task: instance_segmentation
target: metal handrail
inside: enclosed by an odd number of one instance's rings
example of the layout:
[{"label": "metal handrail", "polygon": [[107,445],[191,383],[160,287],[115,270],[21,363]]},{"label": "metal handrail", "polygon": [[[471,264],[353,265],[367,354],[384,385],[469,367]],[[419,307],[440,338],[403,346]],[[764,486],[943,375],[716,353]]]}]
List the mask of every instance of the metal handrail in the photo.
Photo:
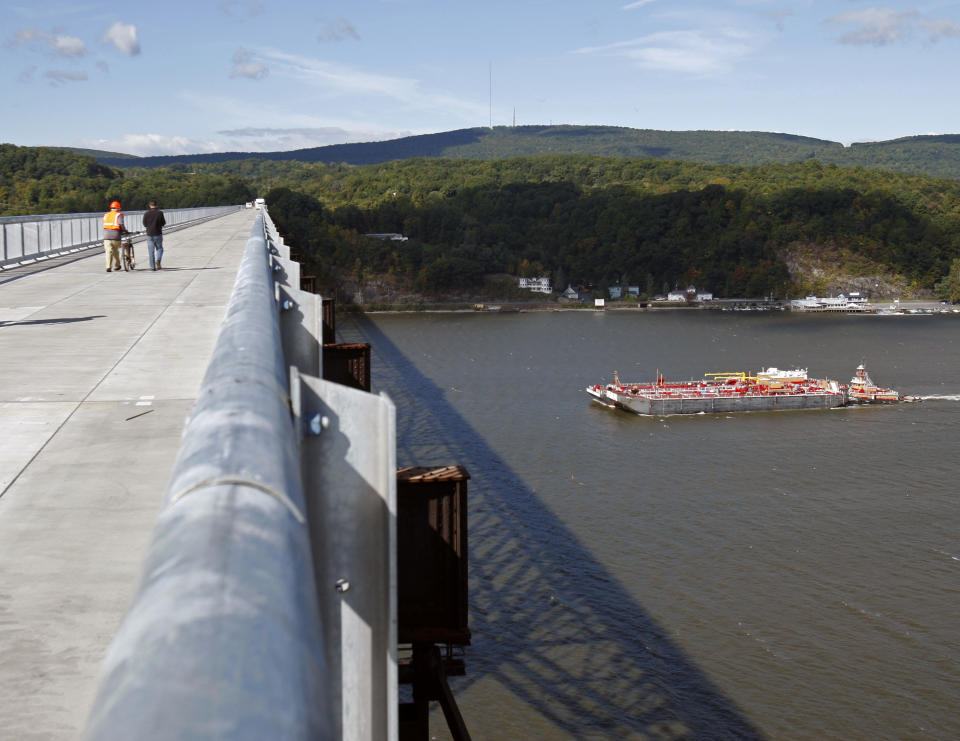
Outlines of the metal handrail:
[{"label": "metal handrail", "polygon": [[[60,214],[0,217],[0,266],[69,251],[77,251],[91,248],[102,243],[102,223],[103,213],[78,213],[74,214]],[[238,205],[164,210],[167,229],[185,225],[231,213],[244,206]],[[145,211],[123,211],[127,228],[132,232],[141,231],[141,219]]]},{"label": "metal handrail", "polygon": [[274,288],[270,273],[263,215],[259,213],[247,244],[220,335],[184,436],[149,550],[140,589],[109,649],[85,735],[89,740],[181,738],[322,739],[331,738],[327,672],[300,473],[297,436],[290,414],[289,384],[282,353]]}]

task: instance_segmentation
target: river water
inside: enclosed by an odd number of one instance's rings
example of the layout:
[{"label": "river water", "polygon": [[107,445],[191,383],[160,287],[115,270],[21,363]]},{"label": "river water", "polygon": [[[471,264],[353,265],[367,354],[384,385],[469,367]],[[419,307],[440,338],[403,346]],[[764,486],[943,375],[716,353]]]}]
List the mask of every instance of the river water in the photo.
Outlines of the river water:
[{"label": "river water", "polygon": [[[469,469],[470,617],[474,640],[466,652],[467,676],[450,681],[474,739],[752,739],[960,739],[960,458],[960,316],[836,316],[675,311],[382,315],[338,321],[339,340],[371,342],[374,391],[386,391],[397,404],[398,465],[464,464]],[[583,388],[619,373],[623,380],[699,378],[705,372],[807,367],[811,376],[848,381],[861,361],[877,383],[929,399],[917,404],[810,411],[656,417],[630,415],[591,403]],[[432,736],[449,739],[441,713],[433,713]]]}]

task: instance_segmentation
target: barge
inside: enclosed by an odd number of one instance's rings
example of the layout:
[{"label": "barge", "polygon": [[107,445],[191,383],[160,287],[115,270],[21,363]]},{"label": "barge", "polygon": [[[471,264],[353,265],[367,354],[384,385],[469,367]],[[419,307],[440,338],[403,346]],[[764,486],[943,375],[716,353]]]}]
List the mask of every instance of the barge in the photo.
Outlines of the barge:
[{"label": "barge", "polygon": [[828,409],[846,406],[848,402],[847,388],[834,380],[808,378],[807,369],[783,370],[771,367],[751,375],[741,372],[708,373],[701,381],[668,382],[658,372],[654,381],[635,383],[623,383],[615,371],[613,383],[588,386],[586,390],[593,400],[610,407],[645,415],[660,415],[815,409]]}]

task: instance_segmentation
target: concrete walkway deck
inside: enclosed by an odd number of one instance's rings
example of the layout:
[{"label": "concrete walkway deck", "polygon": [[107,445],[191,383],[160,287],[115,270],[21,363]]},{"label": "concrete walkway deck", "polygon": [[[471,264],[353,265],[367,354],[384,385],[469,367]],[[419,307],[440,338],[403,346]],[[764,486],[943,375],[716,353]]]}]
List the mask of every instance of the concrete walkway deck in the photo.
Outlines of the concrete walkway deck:
[{"label": "concrete walkway deck", "polygon": [[24,741],[78,738],[95,693],[101,661],[138,585],[142,560],[179,445],[184,421],[195,400],[214,345],[254,218],[254,211],[239,212],[164,236],[164,270],[150,272],[144,246],[137,244],[137,271],[106,274],[102,249],[90,250],[90,257],[14,278],[0,271],[0,729],[0,737]]}]

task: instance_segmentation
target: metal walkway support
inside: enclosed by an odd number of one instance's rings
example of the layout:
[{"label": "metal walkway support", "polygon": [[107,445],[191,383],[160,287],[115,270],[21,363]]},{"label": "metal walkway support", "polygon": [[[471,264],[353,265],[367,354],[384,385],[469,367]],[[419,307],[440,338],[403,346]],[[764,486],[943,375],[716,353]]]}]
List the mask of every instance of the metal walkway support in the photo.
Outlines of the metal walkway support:
[{"label": "metal walkway support", "polygon": [[325,380],[323,298],[299,289],[299,263],[290,259],[290,251],[266,214],[266,230],[277,288],[283,346],[291,372],[292,407],[300,437],[300,457],[324,636],[331,677],[330,696],[335,738],[362,741],[396,740],[398,736],[396,522],[396,409],[391,399]]},{"label": "metal walkway support", "polygon": [[298,265],[283,257],[284,246],[266,238],[269,217],[264,210],[254,225],[210,365],[187,426],[146,561],[141,587],[108,652],[85,739],[233,738],[395,740],[397,733],[395,560],[395,409],[390,400],[320,381],[320,297],[298,291]]}]

